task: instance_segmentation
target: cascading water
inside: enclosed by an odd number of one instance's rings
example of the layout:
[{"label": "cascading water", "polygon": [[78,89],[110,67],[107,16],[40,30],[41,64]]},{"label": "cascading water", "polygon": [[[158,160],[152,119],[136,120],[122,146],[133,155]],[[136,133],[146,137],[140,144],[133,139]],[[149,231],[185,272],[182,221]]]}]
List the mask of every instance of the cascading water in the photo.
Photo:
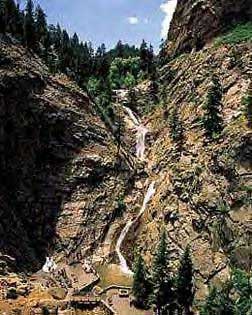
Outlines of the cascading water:
[{"label": "cascading water", "polygon": [[[131,227],[134,223],[138,221],[144,212],[148,203],[151,199],[155,192],[155,182],[153,181],[149,186],[146,194],[143,201],[143,204],[137,217],[133,220],[129,220],[123,229],[118,239],[116,246],[116,250],[119,260],[121,269],[123,273],[127,274],[132,275],[132,272],[128,266],[126,260],[121,252],[121,247],[124,240]],[[145,139],[148,132],[147,128],[141,124],[140,120],[133,112],[130,108],[124,106],[124,108],[133,124],[136,131],[136,157],[142,160],[144,159],[145,145]]]},{"label": "cascading water", "polygon": [[141,124],[139,119],[138,118],[129,107],[125,107],[124,108],[128,114],[134,126],[134,128],[136,131],[136,155],[140,160],[144,160],[145,146],[145,142],[146,134],[148,133],[148,129],[145,126]]},{"label": "cascading water", "polygon": [[120,267],[123,273],[128,274],[132,274],[132,272],[128,266],[126,260],[121,252],[121,246],[128,232],[134,221],[130,220],[125,226],[120,235],[117,242],[116,247],[116,252],[118,256],[120,264]]},{"label": "cascading water", "polygon": [[121,252],[121,246],[128,232],[133,224],[138,221],[145,211],[147,205],[150,200],[155,193],[155,182],[153,181],[149,186],[143,202],[143,204],[139,213],[135,220],[132,220],[128,221],[121,233],[118,239],[116,246],[116,251],[119,259],[121,270],[126,274],[127,274],[131,275],[132,273],[131,269],[128,267],[127,262],[122,253]]}]

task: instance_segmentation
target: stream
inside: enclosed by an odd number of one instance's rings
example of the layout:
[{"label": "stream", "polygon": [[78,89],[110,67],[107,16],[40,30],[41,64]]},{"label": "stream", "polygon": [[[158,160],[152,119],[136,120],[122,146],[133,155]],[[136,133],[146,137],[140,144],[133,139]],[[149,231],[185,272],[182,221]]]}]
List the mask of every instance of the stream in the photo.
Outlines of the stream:
[{"label": "stream", "polygon": [[[124,240],[133,224],[139,220],[145,211],[147,205],[150,200],[155,193],[155,181],[150,183],[150,184],[144,198],[142,206],[137,217],[134,219],[129,220],[121,232],[116,244],[116,252],[118,256],[120,264],[120,267],[123,273],[130,275],[134,274],[129,267],[126,260],[121,251],[121,247]],[[136,157],[141,160],[144,161],[145,145],[145,140],[148,130],[145,126],[141,124],[140,120],[133,112],[130,108],[123,106],[133,124],[136,131]]]}]

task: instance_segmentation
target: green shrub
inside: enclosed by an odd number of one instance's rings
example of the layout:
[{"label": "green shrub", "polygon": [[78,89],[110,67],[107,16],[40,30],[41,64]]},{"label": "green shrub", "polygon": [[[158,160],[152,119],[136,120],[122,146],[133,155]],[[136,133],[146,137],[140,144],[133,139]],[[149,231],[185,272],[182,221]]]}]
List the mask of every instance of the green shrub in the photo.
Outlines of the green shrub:
[{"label": "green shrub", "polygon": [[220,37],[216,40],[216,44],[218,45],[225,44],[238,44],[242,42],[252,42],[252,22],[249,22],[245,24],[240,24],[224,35]]},{"label": "green shrub", "polygon": [[126,210],[126,205],[122,197],[121,196],[118,200],[116,211],[116,217],[122,217],[124,213]]},{"label": "green shrub", "polygon": [[180,120],[177,108],[173,108],[170,114],[169,119],[169,124],[171,135],[172,140],[175,142],[182,142],[184,134],[184,131],[181,120]]},{"label": "green shrub", "polygon": [[247,95],[243,97],[242,102],[243,107],[245,115],[246,115],[247,122],[247,126],[250,128],[252,128],[252,92],[248,92],[248,94]]},{"label": "green shrub", "polygon": [[204,304],[201,309],[200,315],[240,315],[251,314],[252,310],[251,299],[252,301],[251,279],[252,281],[251,275],[242,270],[237,269],[232,271],[232,274],[230,280],[222,285],[220,288],[212,287],[208,296]]}]

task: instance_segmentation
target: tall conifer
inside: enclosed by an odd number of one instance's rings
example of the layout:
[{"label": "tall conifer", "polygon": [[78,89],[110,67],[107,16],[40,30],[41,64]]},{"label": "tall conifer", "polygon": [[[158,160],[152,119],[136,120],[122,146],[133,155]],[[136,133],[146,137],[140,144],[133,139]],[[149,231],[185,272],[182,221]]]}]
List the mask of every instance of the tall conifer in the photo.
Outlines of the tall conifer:
[{"label": "tall conifer", "polygon": [[211,85],[207,95],[207,99],[205,104],[204,107],[205,112],[203,120],[205,129],[206,130],[206,134],[209,138],[213,138],[219,134],[222,130],[222,117],[221,113],[222,105],[222,88],[219,79],[217,75],[213,75]]},{"label": "tall conifer", "polygon": [[27,0],[25,12],[24,23],[24,41],[27,47],[31,48],[32,49],[36,49],[37,47],[36,33],[35,26],[34,16],[33,7],[34,9],[33,1],[31,0]]},{"label": "tall conifer", "polygon": [[135,261],[134,268],[133,294],[135,298],[135,304],[136,306],[144,309],[148,307],[148,299],[151,292],[151,285],[149,280],[148,277],[145,264],[143,259],[141,255],[139,254],[138,254]]},{"label": "tall conifer", "polygon": [[47,33],[47,26],[46,15],[41,7],[38,5],[36,9],[35,18],[36,16],[35,28],[37,39],[43,46],[44,44],[46,39]]},{"label": "tall conifer", "polygon": [[183,310],[184,311],[184,315],[188,315],[190,314],[190,310],[193,302],[194,297],[193,276],[193,266],[191,258],[190,251],[189,247],[187,247],[180,261],[180,265],[178,270],[177,285],[177,301],[181,311]]},{"label": "tall conifer", "polygon": [[161,236],[160,242],[157,249],[154,260],[153,267],[152,277],[153,287],[153,291],[152,295],[151,300],[154,306],[157,315],[165,315],[170,313],[168,312],[172,309],[174,300],[173,286],[173,282],[170,271],[169,262],[169,257],[167,239],[165,231],[164,231]]}]

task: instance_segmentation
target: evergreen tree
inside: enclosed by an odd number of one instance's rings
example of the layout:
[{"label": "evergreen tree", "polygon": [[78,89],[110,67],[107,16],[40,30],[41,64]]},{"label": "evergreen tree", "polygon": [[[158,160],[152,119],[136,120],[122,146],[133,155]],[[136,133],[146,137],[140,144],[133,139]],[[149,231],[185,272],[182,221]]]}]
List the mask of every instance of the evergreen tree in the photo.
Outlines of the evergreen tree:
[{"label": "evergreen tree", "polygon": [[219,134],[222,130],[222,118],[221,114],[222,104],[222,88],[219,79],[216,75],[212,75],[212,83],[207,95],[207,100],[204,106],[204,108],[205,112],[203,121],[206,132],[206,134],[209,138],[213,138]]},{"label": "evergreen tree", "polygon": [[3,5],[5,32],[10,33],[14,35],[17,33],[17,24],[18,10],[17,8],[14,0],[4,0]]},{"label": "evergreen tree", "polygon": [[242,103],[244,107],[244,111],[246,116],[247,122],[247,124],[248,128],[252,128],[252,80],[251,82],[248,91],[247,95],[243,97],[242,102]]},{"label": "evergreen tree", "polygon": [[34,9],[33,1],[31,0],[27,0],[25,12],[24,21],[24,42],[27,47],[36,50],[37,48],[37,43],[35,25],[34,16],[33,7]]},{"label": "evergreen tree", "polygon": [[57,49],[59,52],[62,44],[62,32],[61,28],[59,24],[57,24],[54,35],[53,43],[54,43],[56,51]]},{"label": "evergreen tree", "polygon": [[148,68],[149,56],[147,43],[143,40],[140,47],[140,53],[141,65],[141,69],[144,71],[142,72],[147,72]]},{"label": "evergreen tree", "polygon": [[171,137],[174,142],[176,142],[181,145],[182,144],[184,131],[180,120],[179,117],[177,108],[176,107],[172,109],[169,119],[170,130],[171,132]]},{"label": "evergreen tree", "polygon": [[24,36],[24,13],[20,8],[19,2],[17,3],[16,20],[16,25],[17,29],[16,32],[16,36],[19,37],[20,40],[23,40]]},{"label": "evergreen tree", "polygon": [[106,53],[106,47],[104,43],[103,44],[97,48],[97,49],[94,60],[94,71],[97,76],[100,76],[105,79],[108,76],[109,70],[110,65],[108,61],[108,57]]},{"label": "evergreen tree", "polygon": [[159,100],[159,95],[158,97],[159,92],[159,88],[158,77],[156,64],[153,63],[152,68],[151,74],[150,77],[150,92],[152,100],[154,104],[157,104]]},{"label": "evergreen tree", "polygon": [[206,302],[203,306],[201,310],[200,315],[236,315],[235,313],[234,304],[230,297],[230,286],[231,285],[227,284],[221,289],[217,289],[216,287],[211,288],[209,295],[207,298]]},{"label": "evergreen tree", "polygon": [[251,267],[249,268],[250,272],[246,274],[246,271],[238,269],[234,270],[233,269],[232,276],[231,280],[232,282],[232,289],[234,290],[235,294],[235,302],[234,300],[235,315],[252,314],[252,278]]},{"label": "evergreen tree", "polygon": [[77,49],[79,45],[79,39],[77,34],[75,32],[71,40],[71,46],[75,49]]},{"label": "evergreen tree", "polygon": [[164,66],[168,61],[167,52],[166,42],[162,39],[161,43],[159,49],[160,47],[158,58],[158,62],[160,67]]},{"label": "evergreen tree", "polygon": [[44,12],[40,6],[38,5],[36,9],[35,18],[36,16],[35,28],[37,39],[40,43],[44,46],[47,34],[47,25],[46,16]]},{"label": "evergreen tree", "polygon": [[69,64],[74,74],[73,77],[78,84],[80,84],[81,80],[80,63],[80,44],[78,36],[75,32],[73,36],[70,40],[70,54],[71,52],[70,64]]},{"label": "evergreen tree", "polygon": [[140,53],[141,65],[141,69],[144,73],[149,74],[151,74],[153,70],[154,64],[154,53],[152,45],[151,45],[148,47],[147,43],[143,40],[140,47]]},{"label": "evergreen tree", "polygon": [[152,45],[150,43],[148,51],[148,68],[147,70],[148,74],[152,74],[155,69],[154,56],[154,50]]},{"label": "evergreen tree", "polygon": [[173,285],[173,281],[170,274],[169,259],[166,234],[167,233],[163,232],[155,255],[153,266],[152,278],[153,286],[153,291],[152,295],[151,300],[154,306],[157,315],[165,315],[172,311],[173,307],[174,299]]},{"label": "evergreen tree", "polygon": [[0,0],[0,33],[5,33],[6,28],[5,17],[5,0]]},{"label": "evergreen tree", "polygon": [[123,58],[124,56],[124,46],[121,40],[119,40],[115,48],[115,53],[116,51],[115,57],[119,58]]},{"label": "evergreen tree", "polygon": [[144,261],[141,255],[139,254],[138,254],[135,261],[134,267],[133,288],[133,294],[135,298],[135,305],[140,308],[144,309],[148,308],[148,302],[149,296],[151,292],[151,286],[147,273]]},{"label": "evergreen tree", "polygon": [[68,34],[66,30],[62,30],[61,46],[59,50],[60,68],[61,71],[66,73],[68,74],[69,67],[71,58],[71,51],[70,53],[71,48],[70,43],[70,39]]},{"label": "evergreen tree", "polygon": [[193,303],[194,296],[193,279],[193,266],[191,258],[190,251],[189,247],[187,247],[181,259],[180,264],[178,271],[178,275],[176,285],[177,300],[178,304],[180,307],[180,309],[184,311],[184,315],[189,315],[190,313],[190,309]]}]

